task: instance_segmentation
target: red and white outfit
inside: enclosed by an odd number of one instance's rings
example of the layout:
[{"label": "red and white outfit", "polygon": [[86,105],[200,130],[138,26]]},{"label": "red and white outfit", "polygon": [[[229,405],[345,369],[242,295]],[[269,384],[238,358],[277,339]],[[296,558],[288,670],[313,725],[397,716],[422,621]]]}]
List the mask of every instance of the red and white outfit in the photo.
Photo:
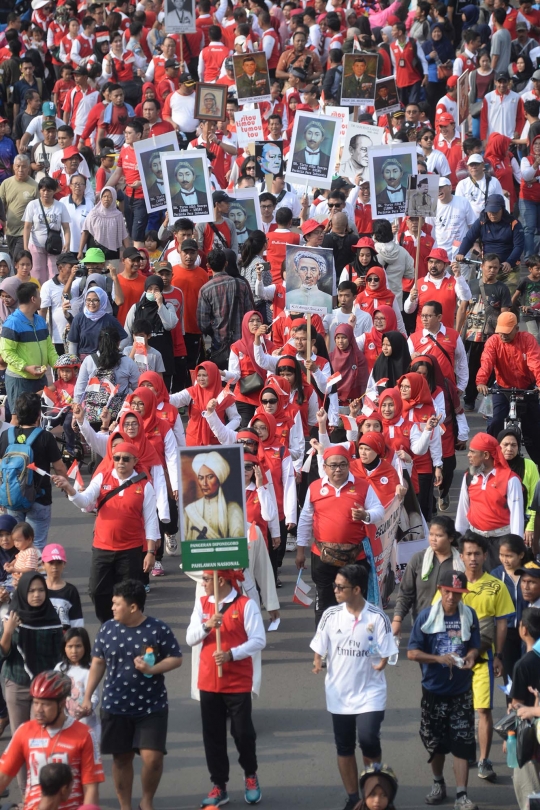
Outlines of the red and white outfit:
[{"label": "red and white outfit", "polygon": [[[408,339],[408,345],[411,353],[433,355],[437,360],[444,376],[450,378],[457,386],[458,390],[465,391],[469,377],[467,359],[463,342],[458,332],[452,328],[448,328],[441,324],[439,332],[434,337],[425,329],[418,330],[410,335]],[[437,345],[438,343],[443,347],[446,353]],[[437,342],[432,338],[437,337]]]},{"label": "red and white outfit", "polygon": [[471,71],[476,68],[477,58],[477,53],[472,53],[466,48],[464,48],[463,52],[455,58],[453,68],[453,75],[457,76],[461,76],[466,70]]},{"label": "red and white outfit", "polygon": [[230,53],[230,49],[225,45],[220,42],[210,42],[201,52],[199,56],[198,67],[198,74],[203,82],[214,82],[219,78],[223,63]]},{"label": "red and white outfit", "polygon": [[[435,126],[438,132],[439,126],[438,119],[441,115],[446,113],[452,116],[457,130],[458,128],[458,112],[457,99],[453,99],[446,94],[437,103],[435,114]],[[435,143],[435,148],[438,148]]]},{"label": "red and white outfit", "polygon": [[505,135],[513,139],[516,133],[520,134],[526,122],[522,98],[512,90],[502,96],[496,89],[485,95],[481,111],[480,122],[480,138],[485,141],[489,135],[494,132]]},{"label": "red and white outfit", "polygon": [[90,113],[96,105],[100,103],[100,92],[89,87],[84,92],[78,85],[67,95],[63,107],[63,111],[68,113],[70,124],[75,133],[75,144],[83,132]]},{"label": "red and white outfit", "polygon": [[419,286],[417,299],[413,301],[409,298],[404,305],[404,311],[410,314],[418,312],[416,328],[421,330],[422,324],[420,316],[424,304],[429,301],[438,301],[443,308],[442,323],[449,328],[453,328],[455,321],[456,305],[460,302],[471,300],[472,294],[468,284],[462,276],[456,278],[447,271],[442,278],[433,278],[428,272]]},{"label": "red and white outfit", "polygon": [[71,52],[71,62],[76,66],[86,64],[88,60],[93,54],[95,39],[94,35],[87,37],[83,32],[74,40]]}]

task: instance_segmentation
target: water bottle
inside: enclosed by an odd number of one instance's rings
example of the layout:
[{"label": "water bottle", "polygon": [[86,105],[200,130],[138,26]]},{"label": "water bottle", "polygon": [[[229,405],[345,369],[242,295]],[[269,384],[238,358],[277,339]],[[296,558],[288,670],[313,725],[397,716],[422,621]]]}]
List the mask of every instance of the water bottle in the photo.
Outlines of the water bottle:
[{"label": "water bottle", "polygon": [[[148,647],[142,659],[150,666],[154,666],[156,661],[155,660],[155,656],[152,648]],[[154,676],[149,673],[143,673],[145,678],[150,678]]]},{"label": "water bottle", "polygon": [[[393,666],[397,665],[399,656],[399,651],[394,654],[388,657],[388,665]],[[400,643],[400,637],[395,635],[394,640],[397,646],[399,647]]]},{"label": "water bottle", "polygon": [[507,738],[507,766],[512,769],[520,767],[518,765],[517,754],[516,750],[517,746],[516,735],[515,731],[509,731]]}]

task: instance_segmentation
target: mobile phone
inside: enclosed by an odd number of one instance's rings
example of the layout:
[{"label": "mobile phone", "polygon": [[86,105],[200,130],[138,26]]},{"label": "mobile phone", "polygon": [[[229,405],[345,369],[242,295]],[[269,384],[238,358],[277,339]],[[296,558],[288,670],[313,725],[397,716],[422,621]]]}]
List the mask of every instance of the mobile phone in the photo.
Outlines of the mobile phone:
[{"label": "mobile phone", "polygon": [[269,262],[265,261],[259,263],[262,267],[263,268],[263,272],[266,271],[270,272],[270,270],[271,266]]}]

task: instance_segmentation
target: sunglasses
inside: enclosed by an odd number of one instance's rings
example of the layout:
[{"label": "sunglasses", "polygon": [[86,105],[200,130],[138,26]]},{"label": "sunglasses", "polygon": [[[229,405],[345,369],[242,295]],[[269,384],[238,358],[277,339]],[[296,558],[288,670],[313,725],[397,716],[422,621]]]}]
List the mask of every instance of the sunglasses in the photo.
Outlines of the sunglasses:
[{"label": "sunglasses", "polygon": [[244,465],[244,470],[250,472],[254,470],[254,464],[250,463],[248,463]]},{"label": "sunglasses", "polygon": [[340,208],[342,204],[343,203],[337,203],[331,204],[333,203],[328,203],[328,208]]},{"label": "sunglasses", "polygon": [[370,276],[366,278],[367,283],[372,283],[379,282],[379,278],[376,276]]},{"label": "sunglasses", "polygon": [[266,404],[277,404],[278,401],[277,398],[273,398],[269,399],[262,399],[261,402],[263,405]]},{"label": "sunglasses", "polygon": [[255,438],[253,439],[238,439],[238,443],[240,443],[244,445],[253,444],[258,444],[257,440]]},{"label": "sunglasses", "polygon": [[133,457],[129,455],[114,455],[113,457],[113,461],[118,462],[122,461],[127,462],[131,461]]}]

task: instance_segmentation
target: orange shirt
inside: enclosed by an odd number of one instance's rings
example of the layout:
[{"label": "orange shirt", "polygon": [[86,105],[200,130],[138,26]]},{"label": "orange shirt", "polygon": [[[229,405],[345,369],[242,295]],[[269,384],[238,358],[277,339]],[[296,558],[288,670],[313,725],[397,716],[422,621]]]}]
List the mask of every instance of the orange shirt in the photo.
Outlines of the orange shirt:
[{"label": "orange shirt", "polygon": [[207,283],[209,277],[206,271],[198,265],[190,270],[178,264],[173,266],[173,270],[172,285],[181,289],[184,296],[184,325],[185,333],[190,334],[201,334],[198,326],[196,317],[199,291],[202,286]]},{"label": "orange shirt", "polygon": [[123,327],[128,313],[132,306],[138,302],[144,292],[145,277],[139,273],[134,279],[127,279],[119,272],[118,278],[124,297],[124,303],[120,305],[116,317]]}]

